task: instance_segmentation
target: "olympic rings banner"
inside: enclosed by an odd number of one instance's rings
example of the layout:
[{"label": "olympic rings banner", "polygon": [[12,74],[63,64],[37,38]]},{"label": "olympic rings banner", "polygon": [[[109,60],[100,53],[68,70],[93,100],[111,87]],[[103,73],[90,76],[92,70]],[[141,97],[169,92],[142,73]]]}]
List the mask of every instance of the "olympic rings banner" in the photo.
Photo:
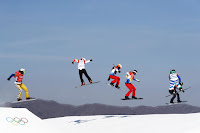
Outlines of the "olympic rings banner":
[{"label": "olympic rings banner", "polygon": [[28,119],[24,118],[21,118],[21,119],[17,117],[13,118],[9,117],[6,118],[7,122],[13,123],[11,124],[15,125],[19,125],[17,124],[22,125],[26,125],[24,124],[28,123]]}]

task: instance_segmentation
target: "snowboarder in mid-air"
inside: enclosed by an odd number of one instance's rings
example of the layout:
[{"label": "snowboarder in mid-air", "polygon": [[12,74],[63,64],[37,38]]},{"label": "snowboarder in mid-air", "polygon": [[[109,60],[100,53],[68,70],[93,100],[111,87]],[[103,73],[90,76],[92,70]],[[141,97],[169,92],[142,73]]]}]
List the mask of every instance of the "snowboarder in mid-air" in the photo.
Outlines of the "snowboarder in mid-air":
[{"label": "snowboarder in mid-air", "polygon": [[87,71],[85,69],[85,63],[88,63],[92,61],[92,59],[88,60],[86,60],[86,59],[82,57],[80,60],[76,59],[72,62],[73,65],[75,61],[76,62],[78,63],[79,74],[81,82],[81,86],[85,85],[85,83],[82,76],[84,73],[90,83],[93,83],[91,79],[87,73]]},{"label": "snowboarder in mid-air", "polygon": [[22,99],[21,98],[22,90],[26,91],[25,92],[26,98],[26,100],[34,99],[30,97],[29,98],[29,93],[27,87],[22,83],[23,77],[25,73],[25,69],[21,68],[23,69],[19,69],[21,70],[15,72],[15,74],[13,74],[7,79],[9,82],[12,77],[16,78],[15,84],[17,89],[19,90],[19,94],[17,100],[17,101],[21,101]]},{"label": "snowboarder in mid-air", "polygon": [[130,99],[129,96],[132,92],[132,97],[133,99],[137,99],[137,97],[135,97],[135,93],[136,89],[132,84],[132,82],[131,84],[132,80],[134,80],[138,82],[140,82],[140,80],[136,79],[135,78],[136,73],[137,75],[137,70],[133,70],[135,71],[130,71],[126,73],[126,80],[125,85],[128,87],[129,91],[125,96],[125,99]]},{"label": "snowboarder in mid-air", "polygon": [[178,103],[182,102],[180,99],[179,93],[178,93],[176,89],[178,89],[183,92],[185,91],[182,89],[183,82],[182,84],[180,76],[176,73],[176,71],[174,69],[170,71],[169,79],[170,83],[169,93],[173,95],[173,96],[170,101],[170,103],[175,103],[173,101],[177,95],[177,101]]},{"label": "snowboarder in mid-air", "polygon": [[108,81],[111,79],[115,79],[109,84],[112,86],[114,86],[115,82],[116,83],[115,87],[119,89],[120,87],[119,88],[120,78],[117,76],[115,76],[118,71],[120,74],[121,71],[119,70],[123,67],[121,66],[123,65],[119,64],[118,65],[113,67],[109,76]]}]

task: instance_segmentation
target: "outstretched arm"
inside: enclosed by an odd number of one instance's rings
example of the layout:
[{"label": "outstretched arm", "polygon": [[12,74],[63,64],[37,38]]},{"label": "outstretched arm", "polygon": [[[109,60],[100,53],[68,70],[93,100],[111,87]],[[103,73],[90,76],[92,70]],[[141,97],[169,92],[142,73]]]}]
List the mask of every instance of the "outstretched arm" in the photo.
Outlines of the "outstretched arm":
[{"label": "outstretched arm", "polygon": [[79,60],[77,59],[73,59],[75,60],[71,63],[74,64],[74,62],[79,62]]},{"label": "outstretched arm", "polygon": [[140,80],[134,78],[133,80],[138,81],[136,82],[140,82]]},{"label": "outstretched arm", "polygon": [[9,80],[14,76],[16,75],[14,74],[10,75],[10,76],[7,80],[11,81]]},{"label": "outstretched arm", "polygon": [[85,61],[85,63],[88,63],[92,61],[92,59]]}]

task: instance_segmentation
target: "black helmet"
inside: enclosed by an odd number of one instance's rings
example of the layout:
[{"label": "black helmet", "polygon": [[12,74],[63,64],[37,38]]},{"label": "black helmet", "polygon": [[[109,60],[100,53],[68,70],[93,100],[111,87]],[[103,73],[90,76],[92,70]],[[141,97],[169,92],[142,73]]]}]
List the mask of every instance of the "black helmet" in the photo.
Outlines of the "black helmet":
[{"label": "black helmet", "polygon": [[137,74],[137,70],[134,70],[131,72],[136,74],[135,75]]}]

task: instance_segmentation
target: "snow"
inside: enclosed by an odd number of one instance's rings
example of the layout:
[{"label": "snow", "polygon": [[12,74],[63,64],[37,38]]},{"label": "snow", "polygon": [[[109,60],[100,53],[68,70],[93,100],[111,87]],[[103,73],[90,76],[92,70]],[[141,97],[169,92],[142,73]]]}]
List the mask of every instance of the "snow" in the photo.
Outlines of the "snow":
[{"label": "snow", "polygon": [[[22,108],[0,108],[0,131],[4,130],[4,133],[8,133],[20,131],[21,133],[34,132],[40,133],[44,132],[53,133],[62,133],[66,132],[73,133],[103,133],[101,132],[110,133],[110,132],[117,133],[129,132],[148,133],[199,133],[200,131],[199,122],[200,124],[200,113],[188,114],[170,114],[138,115],[110,115],[102,116],[104,115],[92,116],[72,116],[56,118],[47,119],[43,120],[39,118],[26,109]],[[23,126],[21,125],[14,125],[6,121],[6,117],[21,117],[19,118],[25,117],[30,121]]]},{"label": "snow", "polygon": [[[48,126],[43,120],[36,116],[28,110],[24,108],[1,108],[0,106],[0,132],[3,131],[2,133],[14,133],[12,132],[21,133],[33,133],[37,132],[39,133],[45,131],[49,131]],[[16,117],[21,118],[26,118],[28,121],[29,122],[24,124],[26,125],[21,125],[16,123],[12,124],[13,123],[8,122],[9,120],[10,122],[10,118],[9,118],[7,117],[9,117],[14,118]],[[8,118],[8,121],[7,120],[7,118]],[[14,125],[15,124],[17,125]]]}]

